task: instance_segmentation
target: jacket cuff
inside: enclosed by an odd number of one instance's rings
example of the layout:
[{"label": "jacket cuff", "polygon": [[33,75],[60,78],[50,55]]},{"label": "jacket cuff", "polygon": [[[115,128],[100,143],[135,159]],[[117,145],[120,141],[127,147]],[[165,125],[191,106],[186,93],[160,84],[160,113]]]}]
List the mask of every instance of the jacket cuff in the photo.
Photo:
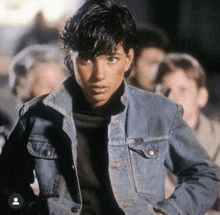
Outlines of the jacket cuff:
[{"label": "jacket cuff", "polygon": [[174,200],[170,199],[167,199],[163,201],[154,205],[154,209],[156,212],[160,212],[164,214],[165,215],[186,215],[178,206],[176,202]]}]

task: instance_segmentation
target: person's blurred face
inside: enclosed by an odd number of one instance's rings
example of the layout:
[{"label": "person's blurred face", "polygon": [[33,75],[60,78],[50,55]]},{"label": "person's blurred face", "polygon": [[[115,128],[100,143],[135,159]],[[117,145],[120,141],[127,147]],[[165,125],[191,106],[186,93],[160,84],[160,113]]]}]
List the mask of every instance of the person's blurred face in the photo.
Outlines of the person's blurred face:
[{"label": "person's blurred face", "polygon": [[59,65],[55,63],[44,63],[37,66],[36,66],[31,70],[30,71],[28,88],[27,90],[29,91],[30,99],[52,92],[55,89],[64,81],[66,77],[65,77],[64,73]]},{"label": "person's blurred face", "polygon": [[123,48],[121,44],[119,44],[114,52],[109,55],[104,55],[96,56],[91,59],[76,52],[73,52],[72,57],[73,62],[74,66],[74,72],[77,82],[82,89],[86,99],[91,105],[96,106],[101,106],[105,104],[111,97],[120,86],[124,77],[124,73],[129,69],[134,54],[133,49],[130,49],[128,54],[125,53]]},{"label": "person's blurred face", "polygon": [[165,52],[158,48],[150,47],[151,48],[146,48],[142,50],[141,54],[137,60],[135,65],[134,66],[134,76],[136,80],[138,87],[145,90],[150,90],[151,88],[150,82],[151,72],[152,66],[157,62],[159,58],[165,55]]},{"label": "person's blurred face", "polygon": [[200,88],[199,90],[196,83],[193,79],[189,79],[186,75],[183,70],[179,69],[171,73],[169,73],[163,77],[161,85],[156,87],[156,92],[162,93],[163,94],[175,102],[175,103],[183,105],[184,111],[183,119],[185,119],[190,126],[190,127],[194,127],[196,122],[197,122],[198,113],[200,108]]}]

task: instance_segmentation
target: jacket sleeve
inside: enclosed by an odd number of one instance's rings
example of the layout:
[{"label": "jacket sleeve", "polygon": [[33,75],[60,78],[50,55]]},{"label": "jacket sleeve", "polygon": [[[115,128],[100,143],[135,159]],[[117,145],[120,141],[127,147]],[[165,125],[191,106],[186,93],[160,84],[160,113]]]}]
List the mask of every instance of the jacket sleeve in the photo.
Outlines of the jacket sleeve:
[{"label": "jacket sleeve", "polygon": [[11,132],[3,148],[2,153],[0,157],[0,190],[1,212],[0,214],[6,214],[10,209],[8,202],[9,198],[12,194],[17,193],[23,197],[24,201],[24,207],[30,202],[34,200],[35,196],[30,186],[30,183],[33,183],[33,162],[30,156],[27,151],[28,131],[25,126],[24,119],[20,117]]},{"label": "jacket sleeve", "polygon": [[219,190],[219,168],[209,157],[207,153],[199,143],[193,132],[182,118],[182,107],[178,105],[176,116],[169,134],[169,151],[165,165],[179,178],[174,193],[167,199],[166,199],[154,206],[155,210],[168,215],[184,215],[188,214],[199,215],[205,214],[215,201]]}]

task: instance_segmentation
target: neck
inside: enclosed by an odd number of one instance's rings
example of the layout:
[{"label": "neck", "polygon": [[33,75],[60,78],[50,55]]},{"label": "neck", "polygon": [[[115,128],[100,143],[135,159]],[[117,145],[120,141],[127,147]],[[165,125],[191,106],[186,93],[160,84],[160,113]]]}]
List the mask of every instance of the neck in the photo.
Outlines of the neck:
[{"label": "neck", "polygon": [[188,120],[186,120],[191,129],[195,130],[199,122],[199,112],[196,113],[198,114],[196,114]]}]

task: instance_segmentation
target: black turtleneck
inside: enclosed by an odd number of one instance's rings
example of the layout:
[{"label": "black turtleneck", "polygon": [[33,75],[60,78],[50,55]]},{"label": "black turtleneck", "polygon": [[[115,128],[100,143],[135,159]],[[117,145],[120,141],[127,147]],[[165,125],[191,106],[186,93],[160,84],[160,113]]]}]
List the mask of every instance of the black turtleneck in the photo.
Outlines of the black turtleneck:
[{"label": "black turtleneck", "polygon": [[77,147],[77,168],[83,203],[81,215],[91,215],[95,214],[102,215],[118,215],[124,214],[115,201],[110,184],[108,170],[108,154],[107,150],[108,138],[108,125],[110,120],[110,116],[119,112],[123,105],[121,104],[120,99],[124,91],[124,85],[122,84],[109,101],[104,105],[100,107],[93,107],[89,104],[87,102],[80,88],[77,86],[74,94],[73,115],[74,121],[76,128],[78,144]]}]

